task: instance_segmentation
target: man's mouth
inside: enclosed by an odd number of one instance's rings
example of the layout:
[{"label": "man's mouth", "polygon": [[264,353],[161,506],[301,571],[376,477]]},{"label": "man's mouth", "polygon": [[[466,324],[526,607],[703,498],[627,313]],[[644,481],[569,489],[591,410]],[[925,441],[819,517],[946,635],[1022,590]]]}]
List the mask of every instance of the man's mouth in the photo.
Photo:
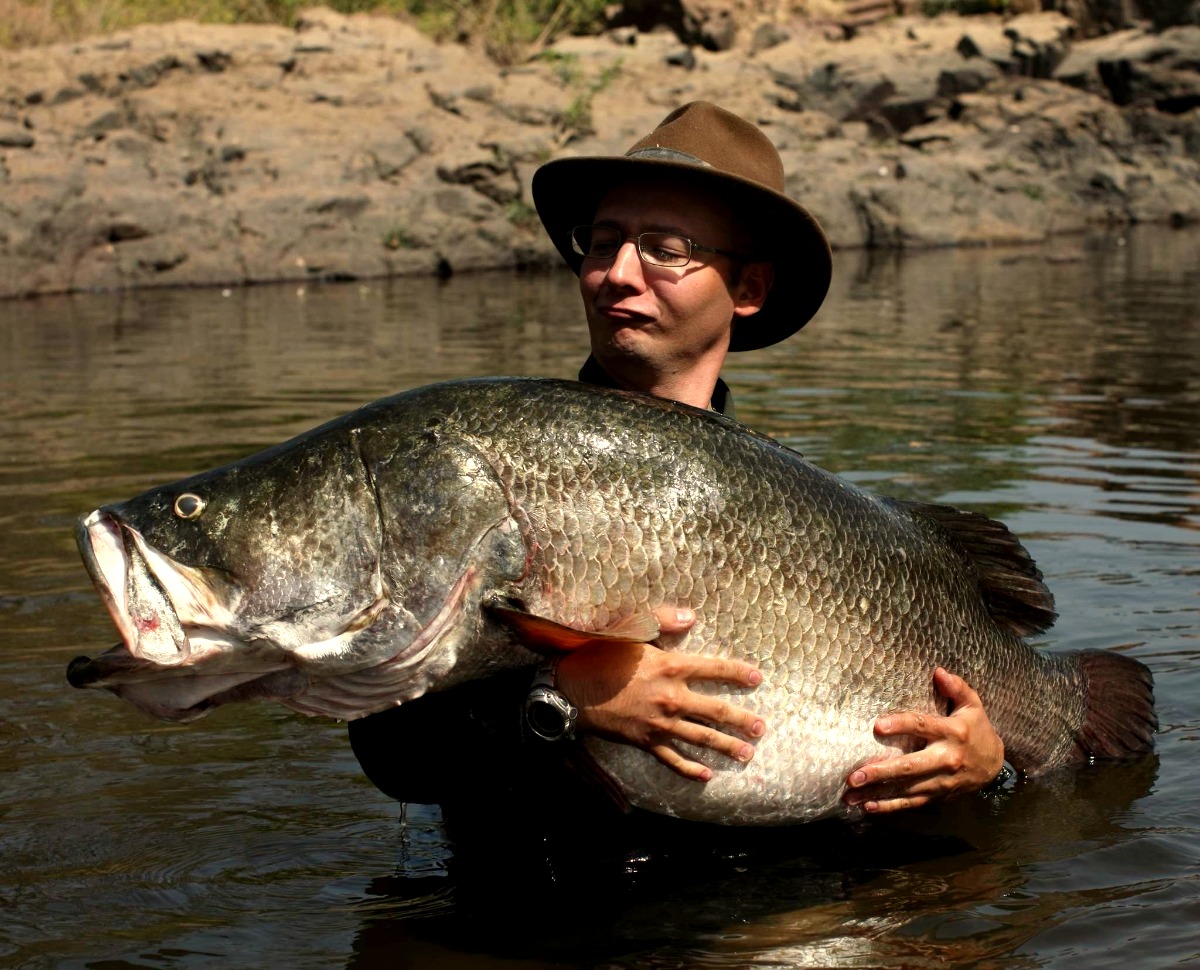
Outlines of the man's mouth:
[{"label": "man's mouth", "polygon": [[598,313],[607,319],[619,323],[638,325],[649,323],[655,319],[650,315],[621,305],[597,306]]}]

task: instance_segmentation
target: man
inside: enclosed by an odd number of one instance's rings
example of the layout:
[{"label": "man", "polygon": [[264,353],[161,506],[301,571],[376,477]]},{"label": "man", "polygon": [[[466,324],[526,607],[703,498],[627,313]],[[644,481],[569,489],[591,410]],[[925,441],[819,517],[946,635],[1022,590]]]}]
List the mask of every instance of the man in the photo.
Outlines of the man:
[{"label": "man", "polygon": [[[764,347],[794,334],[816,313],[829,287],[832,260],[823,232],[809,213],[785,194],[781,157],[757,127],[713,105],[697,101],[673,112],[622,157],[568,158],[547,163],[533,177],[534,201],[551,239],[579,277],[592,350],[579,378],[733,414],[730,394],[719,375],[727,353]],[[632,644],[576,650],[539,674],[525,707],[524,733],[555,739],[584,731],[642,747],[676,772],[701,784],[711,776],[709,769],[685,756],[676,744],[686,741],[747,762],[766,726],[756,715],[689,688],[696,681],[719,681],[752,688],[761,678],[752,665]],[[351,740],[365,771],[381,789],[403,800],[470,806],[485,792],[518,799],[549,784],[559,814],[571,816],[588,795],[574,790],[574,807],[560,800],[564,785],[557,773],[564,741],[521,741],[519,682],[507,677],[426,698],[351,724]],[[1003,750],[975,692],[959,678],[941,669],[930,673],[952,711],[947,717],[904,712],[880,718],[874,728],[879,736],[912,735],[920,750],[853,771],[846,800],[869,812],[886,813],[985,786],[1003,770]],[[695,617],[666,603],[658,612],[664,646],[678,645]]]}]

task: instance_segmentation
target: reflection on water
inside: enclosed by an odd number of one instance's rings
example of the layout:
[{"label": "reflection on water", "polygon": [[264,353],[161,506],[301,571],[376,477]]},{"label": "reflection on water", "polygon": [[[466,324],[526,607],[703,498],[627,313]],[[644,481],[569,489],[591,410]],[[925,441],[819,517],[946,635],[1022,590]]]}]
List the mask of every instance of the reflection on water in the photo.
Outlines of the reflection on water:
[{"label": "reflection on water", "polygon": [[449,847],[433,809],[413,807],[400,827],[397,809],[362,780],[340,727],[263,705],[227,708],[188,728],[150,722],[112,698],[67,689],[65,662],[116,639],[73,548],[73,518],[108,500],[244,455],[380,395],[433,380],[488,374],[573,376],[586,346],[572,278],[490,276],[326,287],[142,292],[0,304],[0,417],[5,433],[0,478],[0,790],[0,962],[15,966],[381,966],[386,965],[739,966],[1143,966],[1147,938],[1164,965],[1195,959],[1200,820],[1189,782],[1200,766],[1199,558],[1200,480],[1200,235],[1152,233],[1076,241],[1053,251],[947,252],[905,258],[842,253],[832,299],[803,334],[779,347],[732,358],[727,370],[742,419],[856,481],[889,494],[950,502],[1001,516],[1026,538],[1057,597],[1062,618],[1047,640],[1051,648],[1119,647],[1154,668],[1162,729],[1156,757],[1024,787],[1000,804],[973,799],[859,829],[830,824],[787,833],[669,831],[638,858],[597,861],[593,854],[517,859],[502,830],[480,844]]}]

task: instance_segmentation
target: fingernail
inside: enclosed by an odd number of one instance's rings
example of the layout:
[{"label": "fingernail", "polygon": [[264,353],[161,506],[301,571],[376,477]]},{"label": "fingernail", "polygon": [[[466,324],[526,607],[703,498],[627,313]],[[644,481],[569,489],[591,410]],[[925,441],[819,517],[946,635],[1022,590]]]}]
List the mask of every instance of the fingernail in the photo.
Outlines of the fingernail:
[{"label": "fingernail", "polygon": [[712,773],[710,769],[704,768],[700,774],[700,780],[706,782],[712,779]]},{"label": "fingernail", "polygon": [[876,812],[879,808],[879,803],[875,801],[866,801],[861,804],[862,809],[867,812]]},{"label": "fingernail", "polygon": [[878,717],[876,724],[876,730],[883,732],[890,730],[892,726],[892,721],[890,717],[886,716]]},{"label": "fingernail", "polygon": [[751,671],[750,671],[746,678],[746,682],[751,686],[756,686],[762,682],[762,673],[756,669]]},{"label": "fingernail", "polygon": [[737,756],[739,761],[748,762],[753,757],[754,749],[751,745],[747,744],[741,747]]},{"label": "fingernail", "polygon": [[681,624],[687,623],[691,621],[693,617],[692,611],[690,609],[680,608],[676,610],[676,621]]},{"label": "fingernail", "polygon": [[858,793],[849,792],[842,798],[847,805],[855,806],[860,803],[862,796]]},{"label": "fingernail", "polygon": [[757,720],[751,725],[750,732],[752,737],[761,737],[765,732],[765,722],[762,720]]},{"label": "fingernail", "polygon": [[866,774],[862,771],[856,771],[849,777],[849,784],[856,787],[863,785],[866,781]]}]

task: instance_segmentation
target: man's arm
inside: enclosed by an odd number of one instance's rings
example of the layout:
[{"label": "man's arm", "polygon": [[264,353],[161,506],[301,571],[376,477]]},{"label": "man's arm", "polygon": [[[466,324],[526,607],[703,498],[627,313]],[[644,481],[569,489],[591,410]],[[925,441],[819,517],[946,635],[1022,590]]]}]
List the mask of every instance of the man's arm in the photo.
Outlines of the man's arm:
[{"label": "man's arm", "polygon": [[[766,728],[761,716],[689,689],[694,680],[711,680],[752,688],[762,680],[754,666],[731,660],[664,651],[648,643],[589,648],[566,655],[558,667],[558,685],[579,709],[578,729],[643,748],[684,777],[698,781],[710,780],[710,769],[681,755],[673,742],[684,741],[713,749],[739,761],[750,761],[755,750],[745,739],[761,737]],[[874,729],[879,736],[913,735],[923,747],[894,759],[863,766],[851,775],[845,801],[877,814],[918,807],[934,800],[980,790],[998,777],[1004,763],[1004,745],[989,721],[977,693],[962,679],[938,667],[934,675],[936,689],[950,702],[951,713],[946,717],[906,711],[878,718]],[[664,608],[656,611],[663,635],[684,633],[695,623],[692,611]]]},{"label": "man's arm", "polygon": [[[558,663],[558,686],[578,709],[577,729],[645,749],[683,777],[704,782],[711,778],[711,769],[682,755],[674,743],[687,742],[715,750],[744,763],[750,761],[755,751],[746,739],[761,737],[766,729],[761,716],[690,688],[692,681],[709,680],[750,688],[761,682],[761,674],[752,665],[734,660],[663,651],[652,644],[629,643],[584,648],[568,654]],[[695,622],[694,612],[686,609],[665,608],[655,611],[662,635],[684,634]]]},{"label": "man's arm", "polygon": [[905,712],[879,717],[875,724],[875,733],[883,738],[911,734],[924,745],[920,749],[899,757],[862,766],[850,775],[845,801],[870,813],[886,813],[921,806],[933,800],[980,790],[998,777],[1004,765],[1004,745],[992,726],[978,695],[962,678],[939,668],[934,673],[935,688],[950,702],[950,715],[942,716]]}]

